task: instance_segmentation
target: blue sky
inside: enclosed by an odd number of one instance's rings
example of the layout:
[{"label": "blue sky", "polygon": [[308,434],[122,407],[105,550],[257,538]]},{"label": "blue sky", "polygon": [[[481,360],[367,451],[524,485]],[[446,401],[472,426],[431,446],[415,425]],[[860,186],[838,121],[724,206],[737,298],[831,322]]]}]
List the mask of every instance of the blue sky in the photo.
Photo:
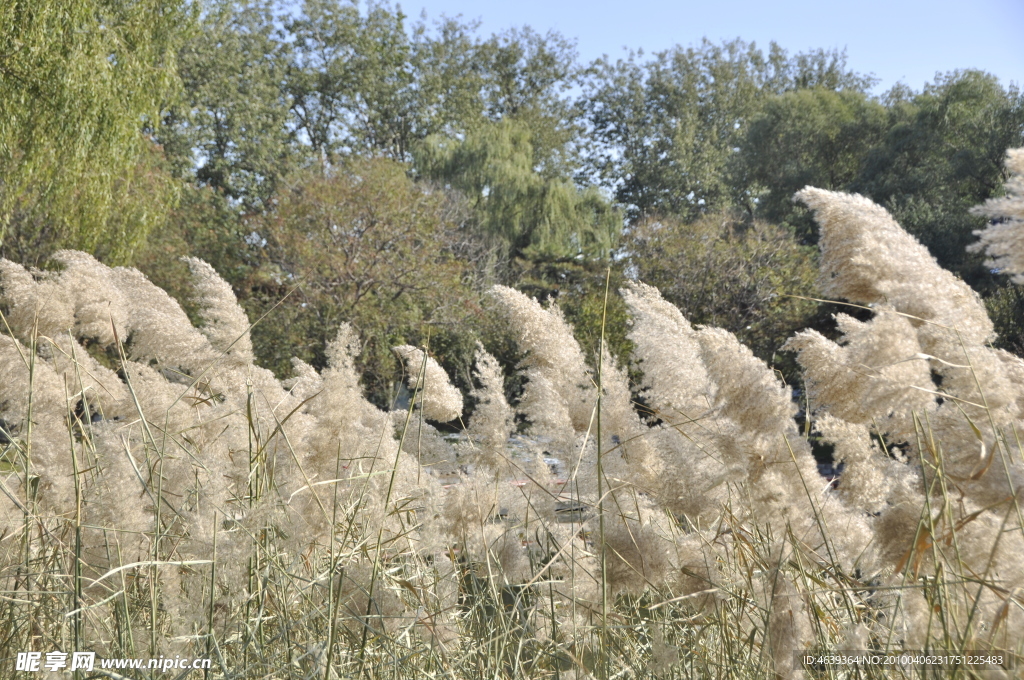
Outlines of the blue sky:
[{"label": "blue sky", "polygon": [[881,81],[877,91],[882,91],[901,81],[917,90],[937,73],[962,68],[980,68],[996,75],[1004,85],[1024,82],[1024,0],[866,0],[839,2],[824,0],[635,0],[620,2],[568,0],[524,0],[480,3],[467,0],[405,0],[400,7],[412,19],[426,11],[428,18],[457,15],[482,21],[481,32],[487,34],[515,26],[528,25],[542,33],[552,28],[576,40],[581,60],[586,62],[606,54],[615,59],[625,55],[624,47],[654,52],[679,44],[686,46],[699,42],[704,35],[715,42],[738,37],[766,48],[772,39],[792,53],[818,47],[846,49],[849,66],[860,73],[874,73]]}]

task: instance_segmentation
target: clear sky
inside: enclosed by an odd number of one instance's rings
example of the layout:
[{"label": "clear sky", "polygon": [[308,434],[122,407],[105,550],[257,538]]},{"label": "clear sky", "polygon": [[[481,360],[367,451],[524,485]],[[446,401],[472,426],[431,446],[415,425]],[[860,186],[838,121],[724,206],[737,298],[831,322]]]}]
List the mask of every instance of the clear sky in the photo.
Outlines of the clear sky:
[{"label": "clear sky", "polygon": [[425,10],[429,18],[462,15],[464,20],[479,19],[485,35],[514,26],[528,25],[542,33],[552,29],[577,40],[581,61],[587,62],[606,54],[614,59],[626,54],[623,48],[641,48],[646,52],[660,51],[677,44],[685,46],[698,43],[704,35],[713,41],[736,38],[755,42],[765,50],[772,39],[792,53],[820,47],[846,49],[850,68],[862,73],[873,73],[880,79],[879,92],[901,81],[917,90],[937,73],[962,68],[979,68],[996,75],[1004,85],[1024,83],[1024,0],[862,0],[839,2],[825,0],[629,0],[614,2],[595,0],[523,0],[479,3],[468,0],[401,0],[401,9],[412,19]]}]

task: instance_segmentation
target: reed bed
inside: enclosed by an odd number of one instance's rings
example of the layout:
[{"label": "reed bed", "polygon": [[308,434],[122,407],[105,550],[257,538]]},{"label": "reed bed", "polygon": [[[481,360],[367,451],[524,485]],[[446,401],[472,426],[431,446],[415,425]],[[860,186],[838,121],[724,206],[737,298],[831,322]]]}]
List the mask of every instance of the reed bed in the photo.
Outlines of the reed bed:
[{"label": "reed bed", "polygon": [[[11,677],[18,651],[89,650],[104,658],[209,657],[211,669],[180,672],[176,677],[249,678],[734,678],[1015,677],[1011,661],[1024,650],[1024,518],[1020,505],[1024,483],[1024,360],[991,347],[992,327],[979,296],[937,264],[883,209],[860,197],[809,189],[798,194],[821,224],[822,296],[846,301],[853,314],[837,316],[837,339],[806,330],[788,341],[804,372],[806,391],[797,398],[770,368],[721,328],[695,328],[657,290],[636,282],[620,292],[631,312],[638,386],[604,349],[588,361],[558,309],[499,286],[490,295],[523,354],[524,393],[513,405],[505,399],[503,368],[481,347],[477,355],[473,411],[460,437],[446,437],[435,425],[462,421],[464,400],[426,348],[396,347],[408,371],[409,407],[382,411],[363,398],[354,364],[361,344],[353,328],[342,326],[321,372],[295,359],[293,377],[282,381],[254,363],[247,319],[224,281],[202,260],[189,260],[202,324],[195,328],[176,301],[132,269],[106,267],[84,253],[59,252],[57,270],[43,272],[0,261],[4,334],[0,334],[0,631],[1,675]],[[844,652],[1004,653],[1003,667],[896,665],[801,665],[795,656]],[[812,446],[829,446],[843,470],[837,481],[819,475]],[[157,677],[157,671],[96,671],[98,677]]]}]

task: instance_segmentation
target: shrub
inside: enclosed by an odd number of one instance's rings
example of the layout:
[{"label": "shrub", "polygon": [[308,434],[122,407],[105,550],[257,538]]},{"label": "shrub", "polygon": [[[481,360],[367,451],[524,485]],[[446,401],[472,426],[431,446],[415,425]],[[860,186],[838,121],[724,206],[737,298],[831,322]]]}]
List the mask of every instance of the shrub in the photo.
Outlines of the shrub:
[{"label": "shrub", "polygon": [[658,288],[664,297],[682,310],[695,323],[719,326],[734,333],[761,358],[769,362],[788,336],[808,324],[815,309],[814,303],[780,294],[814,297],[815,249],[803,246],[787,230],[759,221],[745,223],[739,215],[718,212],[685,224],[676,218],[650,218],[636,225],[629,233],[624,249],[635,277]]},{"label": "shrub", "polygon": [[463,325],[479,298],[473,287],[476,248],[460,225],[460,204],[442,192],[429,190],[409,179],[405,165],[383,159],[354,161],[325,173],[308,172],[294,178],[288,190],[283,192],[274,211],[251,225],[266,242],[261,264],[244,283],[246,308],[255,319],[274,309],[275,323],[261,325],[253,335],[258,356],[280,375],[286,374],[291,356],[297,356],[319,368],[325,365],[324,348],[342,321],[351,323],[360,333],[359,367],[374,403],[384,405],[390,400],[393,383],[401,378],[390,346],[425,341],[429,334],[450,336]]}]

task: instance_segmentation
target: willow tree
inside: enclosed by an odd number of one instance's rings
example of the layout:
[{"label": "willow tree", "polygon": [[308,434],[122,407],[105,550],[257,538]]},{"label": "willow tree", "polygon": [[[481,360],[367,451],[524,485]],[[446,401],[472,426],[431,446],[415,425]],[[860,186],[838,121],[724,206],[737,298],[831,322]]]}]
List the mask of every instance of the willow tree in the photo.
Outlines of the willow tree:
[{"label": "willow tree", "polygon": [[423,175],[465,194],[476,209],[478,226],[485,236],[506,248],[511,257],[540,258],[606,257],[616,241],[621,228],[621,216],[596,188],[580,189],[567,177],[539,172],[529,127],[513,119],[481,125],[461,139],[430,137],[418,150],[416,166]]},{"label": "willow tree", "polygon": [[165,215],[173,186],[159,168],[159,151],[146,133],[157,125],[162,106],[177,89],[175,56],[184,28],[191,24],[192,13],[190,0],[16,0],[0,4],[0,150],[0,255],[37,263],[56,247],[72,247],[96,252],[114,260],[125,260],[144,236]]}]

